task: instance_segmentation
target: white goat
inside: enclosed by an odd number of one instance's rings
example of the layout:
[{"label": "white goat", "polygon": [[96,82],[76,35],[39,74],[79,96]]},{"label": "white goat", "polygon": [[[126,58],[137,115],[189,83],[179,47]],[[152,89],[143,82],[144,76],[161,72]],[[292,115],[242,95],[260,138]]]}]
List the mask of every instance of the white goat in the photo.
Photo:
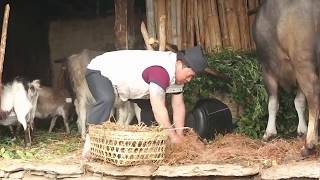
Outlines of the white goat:
[{"label": "white goat", "polygon": [[63,89],[53,89],[52,87],[42,86],[41,87],[40,91],[39,89],[39,94],[35,116],[35,117],[40,119],[51,118],[50,129],[49,127],[49,132],[52,132],[52,130],[55,125],[57,119],[60,115],[63,119],[63,120],[66,130],[67,133],[70,133],[70,130],[68,122],[69,114],[71,110],[72,106],[72,99],[69,94],[67,90]]},{"label": "white goat", "polygon": [[35,80],[31,82],[27,82],[20,78],[16,78],[13,82],[7,84],[3,87],[1,97],[1,108],[2,114],[0,122],[0,125],[8,126],[12,126],[21,124],[23,126],[25,133],[25,145],[30,147],[31,143],[31,133],[33,129],[33,122],[36,105],[38,96],[38,92],[40,85],[40,80]]}]

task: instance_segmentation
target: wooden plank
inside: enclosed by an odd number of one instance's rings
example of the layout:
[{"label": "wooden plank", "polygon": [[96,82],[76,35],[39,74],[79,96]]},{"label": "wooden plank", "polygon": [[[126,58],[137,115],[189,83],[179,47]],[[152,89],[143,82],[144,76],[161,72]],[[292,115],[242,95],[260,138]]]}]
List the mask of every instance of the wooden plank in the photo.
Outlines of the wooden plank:
[{"label": "wooden plank", "polygon": [[156,38],[155,27],[156,29],[155,24],[155,15],[154,4],[154,0],[146,0],[147,22],[147,28],[149,36],[150,37]]},{"label": "wooden plank", "polygon": [[[252,25],[256,15],[254,14],[252,15],[250,15],[249,18],[249,24],[250,40],[250,47],[251,49],[255,49],[255,44],[252,37]],[[248,0],[248,9],[254,9],[259,5],[259,1],[257,0]]]},{"label": "wooden plank", "polygon": [[176,25],[177,31],[177,45],[179,50],[183,49],[182,48],[182,28],[181,30],[182,26],[182,1],[180,0],[176,0],[177,2],[177,27]]},{"label": "wooden plank", "polygon": [[228,29],[230,41],[230,46],[236,50],[241,49],[240,34],[238,19],[237,8],[238,4],[239,6],[239,1],[229,0],[225,0],[226,19],[228,25]]},{"label": "wooden plank", "polygon": [[187,1],[189,0],[182,0],[182,20],[181,24],[182,36],[182,49],[188,48],[187,47]]},{"label": "wooden plank", "polygon": [[193,1],[194,3],[194,12],[196,15],[194,17],[194,23],[196,38],[197,44],[201,44],[200,39],[200,34],[199,23],[199,19],[197,15],[198,13],[198,1],[197,0]]},{"label": "wooden plank", "polygon": [[204,43],[203,47],[205,47],[206,51],[209,53],[211,53],[212,50],[210,40],[210,35],[209,30],[208,19],[209,9],[206,7],[209,7],[210,3],[210,0],[203,0],[201,5],[202,5],[203,14],[202,17],[203,15],[204,29]]},{"label": "wooden plank", "polygon": [[197,0],[198,2],[198,15],[197,13],[199,24],[199,28],[200,42],[200,46],[201,44],[203,48],[205,43],[205,41],[204,43],[205,39],[205,28],[206,24],[205,26],[203,18],[203,13],[202,0]]},{"label": "wooden plank", "polygon": [[247,0],[238,0],[239,2],[238,10],[239,14],[239,24],[241,43],[241,49],[244,50],[249,50],[251,46],[250,43],[250,32],[249,28],[250,28],[249,22],[249,18],[247,14],[248,9],[247,8]]},{"label": "wooden plank", "polygon": [[173,0],[167,0],[165,1],[166,17],[166,42],[173,44],[172,43],[172,22],[171,17],[172,19],[171,14],[171,1]]},{"label": "wooden plank", "polygon": [[157,4],[158,6],[159,22],[159,51],[165,51],[166,41],[166,17],[165,0],[158,0]]},{"label": "wooden plank", "polygon": [[133,49],[135,48],[136,38],[139,38],[136,35],[137,28],[135,18],[136,20],[134,8],[135,0],[127,0],[127,29],[127,44],[127,49]]},{"label": "wooden plank", "polygon": [[220,30],[222,37],[222,43],[223,47],[227,47],[230,46],[230,41],[228,29],[228,24],[226,22],[226,14],[224,4],[224,0],[217,0],[218,4],[219,19],[220,23]]},{"label": "wooden plank", "polygon": [[188,5],[190,6],[189,10],[190,10],[189,14],[190,13],[189,25],[190,29],[189,36],[189,42],[188,47],[193,47],[195,43],[195,37],[194,28],[195,30],[194,25],[194,19],[195,13],[193,7],[193,3],[192,1],[188,1]]},{"label": "wooden plank", "polygon": [[210,4],[209,8],[210,8],[209,12],[208,23],[210,34],[211,47],[216,50],[217,50],[222,47],[222,43],[220,27],[218,12],[217,5],[217,0],[210,0],[211,3]]},{"label": "wooden plank", "polygon": [[171,36],[172,40],[171,43],[175,45],[177,45],[177,17],[178,10],[177,5],[178,1],[176,0],[171,0],[171,7],[169,7],[171,10],[171,30],[172,38]]},{"label": "wooden plank", "polygon": [[115,2],[115,28],[114,26],[115,32],[115,48],[118,49],[128,49],[128,43],[127,24],[127,0],[118,0],[116,1]]}]

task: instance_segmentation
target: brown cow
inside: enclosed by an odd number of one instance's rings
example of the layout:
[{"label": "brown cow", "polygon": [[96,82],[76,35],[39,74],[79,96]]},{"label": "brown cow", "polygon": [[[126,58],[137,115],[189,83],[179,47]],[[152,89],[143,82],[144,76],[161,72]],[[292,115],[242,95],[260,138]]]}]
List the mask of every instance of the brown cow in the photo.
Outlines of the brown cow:
[{"label": "brown cow", "polygon": [[[263,76],[269,96],[269,102],[268,107],[269,115],[268,124],[264,135],[264,139],[268,139],[277,134],[275,122],[276,120],[276,114],[279,108],[278,93],[279,86],[288,89],[292,87],[297,87],[297,94],[294,102],[299,118],[299,122],[297,130],[298,134],[306,134],[306,139],[305,146],[302,151],[302,155],[306,156],[314,152],[315,146],[318,141],[319,96],[320,89],[319,74],[319,65],[316,55],[316,41],[320,26],[320,0],[268,0],[263,2],[257,13],[256,19],[253,25],[253,36],[257,49],[258,58],[262,66]],[[306,106],[305,99],[307,100],[309,111],[309,115],[308,128],[305,124],[304,111]]]}]

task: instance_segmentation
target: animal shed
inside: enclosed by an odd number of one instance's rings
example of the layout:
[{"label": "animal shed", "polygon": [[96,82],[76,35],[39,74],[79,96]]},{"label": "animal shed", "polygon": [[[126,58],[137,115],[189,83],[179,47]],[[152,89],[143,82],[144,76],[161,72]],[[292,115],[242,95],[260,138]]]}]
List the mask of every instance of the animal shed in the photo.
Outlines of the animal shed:
[{"label": "animal shed", "polygon": [[[84,48],[90,48],[100,50],[106,50],[133,48],[143,48],[142,38],[140,34],[140,21],[145,20],[151,37],[159,38],[157,29],[161,15],[166,14],[166,31],[167,42],[176,45],[181,49],[197,44],[202,44],[209,53],[220,47],[232,47],[236,49],[250,49],[255,48],[250,38],[248,26],[239,25],[243,22],[250,25],[252,18],[243,13],[250,7],[255,7],[259,2],[255,0],[241,1],[183,1],[167,1],[148,1],[142,5],[133,1],[119,0],[115,3],[110,1],[98,1],[80,1],[69,3],[58,1],[25,2],[19,1],[9,1],[12,5],[9,24],[7,50],[4,68],[4,82],[17,75],[25,75],[32,79],[40,77],[43,83],[58,86],[60,65],[54,64],[54,60],[63,58]],[[278,158],[284,153],[295,154],[297,149],[301,147],[301,142],[291,142],[275,141],[268,146],[264,146],[263,143],[250,140],[240,135],[230,135],[216,141],[212,146],[201,143],[191,133],[188,147],[169,147],[169,156],[184,149],[190,149],[183,154],[175,154],[176,159],[171,157],[166,160],[167,164],[209,163],[202,159],[207,154],[211,154],[211,162],[241,163],[250,164],[249,160],[262,161],[263,166],[270,166],[282,163],[286,161]],[[146,18],[139,17],[136,21],[129,20],[135,12],[133,7],[143,6],[146,14]],[[203,24],[215,24],[220,26],[209,26],[216,29],[205,29]],[[294,149],[278,149],[279,146],[287,147],[294,144]],[[129,38],[134,34],[139,34],[140,38]],[[217,152],[217,147],[221,154],[212,155],[212,151]],[[250,148],[261,153],[260,155],[253,153]],[[6,1],[2,1],[1,8],[3,8]],[[299,160],[292,157],[286,160]],[[247,39],[241,34],[248,34]],[[240,149],[244,152],[233,152]],[[176,6],[177,14],[173,13]],[[181,23],[178,23],[179,17],[181,17]],[[68,10],[69,14],[62,13]],[[122,10],[127,9],[127,14]],[[124,28],[116,28],[124,25]],[[137,43],[134,39],[140,39]],[[226,147],[235,148],[231,150]],[[275,154],[268,154],[270,151]],[[114,23],[114,19],[119,20]],[[133,22],[137,24],[127,24]],[[88,8],[83,10],[84,6]]]}]

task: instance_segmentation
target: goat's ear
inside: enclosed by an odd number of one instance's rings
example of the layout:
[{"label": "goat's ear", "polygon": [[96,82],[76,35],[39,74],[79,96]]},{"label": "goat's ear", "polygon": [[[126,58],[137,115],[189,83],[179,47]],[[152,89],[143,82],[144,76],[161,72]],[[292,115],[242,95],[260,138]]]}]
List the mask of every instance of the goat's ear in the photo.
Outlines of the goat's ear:
[{"label": "goat's ear", "polygon": [[40,80],[38,79],[34,80],[31,82],[31,85],[35,87],[36,89],[40,89]]}]

